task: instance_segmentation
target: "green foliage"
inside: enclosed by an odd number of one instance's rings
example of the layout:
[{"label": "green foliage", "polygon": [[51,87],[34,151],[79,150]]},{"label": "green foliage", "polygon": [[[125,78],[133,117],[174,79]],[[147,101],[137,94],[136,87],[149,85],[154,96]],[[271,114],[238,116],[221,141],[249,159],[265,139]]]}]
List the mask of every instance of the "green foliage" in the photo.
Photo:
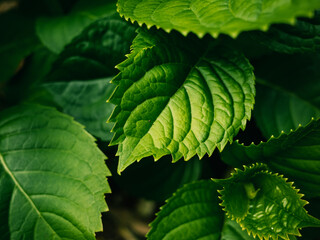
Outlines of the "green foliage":
[{"label": "green foliage", "polygon": [[51,108],[35,105],[22,105],[0,112],[0,189],[1,197],[0,201],[1,239],[24,239],[94,239],[94,232],[102,230],[100,212],[108,210],[104,198],[104,193],[111,192],[105,178],[111,174],[104,164],[105,157],[94,144],[94,139],[84,131],[82,126],[73,121],[70,117],[66,116]]},{"label": "green foliage", "polygon": [[[305,227],[320,227],[320,221],[310,215],[320,218],[320,133],[320,55],[319,0],[166,0],[120,0],[116,1],[86,0],[21,0],[9,2],[14,9],[5,10],[7,1],[0,3],[0,240],[14,240],[95,239],[95,232],[102,231],[102,226],[109,226],[109,222],[101,223],[101,212],[108,210],[103,194],[111,192],[106,177],[111,175],[105,164],[105,153],[111,159],[106,162],[114,173],[113,179],[115,195],[122,199],[126,194],[162,202],[169,198],[151,225],[148,239],[186,239],[253,240],[253,236],[268,240],[288,239],[317,240],[320,228],[309,230]],[[232,170],[226,163],[233,167],[244,166],[244,170]],[[116,237],[106,231],[107,240]],[[98,148],[92,135],[98,138]],[[311,204],[302,199],[303,193]]]},{"label": "green foliage", "polygon": [[121,16],[131,20],[132,22],[137,21],[140,25],[145,24],[149,27],[154,26],[160,27],[168,31],[174,29],[179,31],[185,35],[191,31],[201,37],[208,33],[215,37],[222,33],[235,37],[241,32],[249,30],[267,30],[270,24],[275,23],[294,23],[296,16],[312,16],[314,10],[320,7],[320,2],[317,0],[270,0],[266,1],[260,0],[252,0],[248,1],[242,0],[209,0],[205,1],[193,0],[172,0],[166,1],[142,0],[118,0],[118,10]]},{"label": "green foliage", "polygon": [[116,67],[121,71],[112,81],[118,85],[110,101],[117,105],[110,120],[116,122],[114,129],[115,134],[111,144],[119,144],[118,154],[120,156],[119,173],[133,162],[152,155],[156,160],[170,153],[174,162],[183,157],[187,160],[191,158],[196,154],[201,158],[207,153],[211,155],[216,147],[221,151],[229,140],[230,142],[240,129],[245,127],[246,120],[250,118],[255,96],[253,69],[246,59],[238,52],[228,47],[215,42],[211,45],[192,37],[185,39],[176,33],[167,38],[165,32],[154,32],[140,31],[133,43],[132,51],[127,60]]}]

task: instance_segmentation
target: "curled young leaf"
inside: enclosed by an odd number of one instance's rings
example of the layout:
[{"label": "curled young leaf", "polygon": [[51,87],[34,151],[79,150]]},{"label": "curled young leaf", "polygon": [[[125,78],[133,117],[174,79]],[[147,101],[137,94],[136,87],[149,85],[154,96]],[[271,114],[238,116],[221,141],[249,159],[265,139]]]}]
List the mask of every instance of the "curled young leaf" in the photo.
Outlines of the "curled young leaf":
[{"label": "curled young leaf", "polygon": [[[299,229],[310,226],[316,227],[320,227],[320,220],[308,215],[304,207],[308,203],[300,198],[304,195],[298,193],[298,190],[293,187],[293,182],[288,182],[282,175],[274,174],[267,170],[266,165],[257,164],[250,167],[245,167],[243,171],[238,169],[232,175],[229,179],[215,180],[223,189],[220,193],[223,200],[222,205],[228,216],[235,218],[242,228],[246,229],[249,233],[262,239],[277,239],[280,237],[283,239],[290,239],[288,235],[293,235],[300,236]],[[257,191],[253,198],[246,197],[248,204],[241,206],[246,207],[245,214],[238,218],[239,212],[238,207],[239,203],[233,199],[238,199],[238,193],[236,190],[232,196],[233,189],[239,189],[249,183],[252,184]],[[244,196],[245,191],[240,192]]]}]

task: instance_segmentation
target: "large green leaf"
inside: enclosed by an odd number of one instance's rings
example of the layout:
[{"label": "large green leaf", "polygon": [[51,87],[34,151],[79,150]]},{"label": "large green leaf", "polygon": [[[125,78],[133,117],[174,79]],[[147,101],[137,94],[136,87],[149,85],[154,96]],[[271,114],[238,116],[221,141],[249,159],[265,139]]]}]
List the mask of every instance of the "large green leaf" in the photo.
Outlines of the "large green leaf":
[{"label": "large green leaf", "polygon": [[294,53],[317,52],[320,50],[320,12],[317,10],[313,19],[309,19],[303,18],[298,19],[294,26],[283,24],[279,24],[271,26],[268,32],[255,31],[247,33],[253,40],[262,44],[275,51],[285,53]]},{"label": "large green leaf", "polygon": [[110,131],[114,125],[106,122],[115,105],[105,102],[110,96],[114,89],[114,85],[110,83],[111,78],[107,78],[105,79],[99,79],[88,81],[81,81],[61,82],[47,83],[42,85],[43,91],[40,96],[36,96],[32,101],[41,102],[45,101],[49,98],[65,113],[74,117],[77,121],[85,126],[88,132],[97,137],[105,141],[110,141],[113,135]]},{"label": "large green leaf", "polygon": [[132,47],[133,51],[124,62],[116,67],[122,72],[112,81],[118,85],[110,101],[117,105],[109,121],[116,122],[114,129],[115,135],[111,144],[119,146],[117,154],[120,158],[118,170],[120,172],[135,161],[148,156],[153,156],[158,159],[165,155],[171,154],[174,162],[183,157],[187,160],[197,154],[201,159],[207,152],[210,156],[216,147],[221,151],[229,140],[230,142],[240,129],[245,127],[246,120],[250,118],[255,94],[253,69],[246,59],[238,52],[223,45],[214,46],[206,44],[205,40],[201,41],[196,38],[183,38],[179,33],[167,34],[162,31],[141,31],[135,39]]},{"label": "large green leaf", "polygon": [[119,72],[114,68],[117,64],[125,59],[125,54],[129,53],[132,41],[136,35],[135,31],[136,27],[126,22],[117,15],[111,15],[111,16],[101,19],[93,23],[89,26],[67,46],[59,56],[51,72],[48,77],[49,81],[87,80],[108,77],[116,75]]},{"label": "large green leaf", "polygon": [[108,210],[104,198],[104,193],[110,192],[106,177],[110,174],[104,162],[105,157],[95,144],[93,139],[78,123],[74,122],[71,118],[52,109],[38,105],[22,105],[0,112],[0,224],[1,239],[29,239],[40,240],[67,239],[82,240],[95,239],[95,231],[102,231],[101,212]]},{"label": "large green leaf", "polygon": [[118,10],[121,16],[141,24],[145,23],[148,27],[155,26],[160,27],[167,31],[174,29],[179,31],[184,34],[191,32],[195,33],[200,37],[207,33],[211,34],[215,37],[222,33],[233,36],[237,36],[240,32],[250,30],[265,30],[273,23],[293,23],[296,16],[312,16],[314,10],[320,8],[320,2],[317,0],[254,0],[247,1],[243,0],[208,0],[204,1],[198,0],[170,0],[166,1],[154,0],[118,0]]},{"label": "large green leaf", "polygon": [[[81,31],[91,23],[102,17],[109,15],[115,12],[115,1],[103,1],[95,0],[90,2],[90,4],[81,4],[81,6],[75,6],[71,12],[68,15],[55,17],[42,17],[37,20],[36,27],[37,34],[42,43],[52,51],[56,53],[61,52],[64,46],[69,43],[73,38],[81,33]],[[85,3],[89,3],[87,0]]]},{"label": "large green leaf", "polygon": [[165,239],[170,240],[180,239],[189,240],[199,239],[204,240],[219,240],[224,221],[224,214],[219,205],[219,201],[217,191],[217,185],[209,180],[207,181],[200,181],[186,185],[175,193],[162,208],[157,217],[151,224],[151,229],[147,236],[147,240],[161,240]]},{"label": "large green leaf", "polygon": [[319,187],[320,183],[320,156],[319,152],[320,138],[320,120],[314,120],[305,127],[299,127],[298,129],[287,134],[283,133],[277,138],[272,137],[269,141],[258,145],[251,144],[250,146],[245,146],[235,142],[222,153],[223,160],[233,166],[239,167],[243,164],[247,164],[257,162],[265,162],[272,171],[282,173],[294,181],[296,185],[300,188],[309,196],[320,196],[320,191]]},{"label": "large green leaf", "polygon": [[158,201],[163,201],[169,198],[172,194],[174,192],[185,184],[199,179],[202,172],[202,167],[203,161],[201,161],[196,157],[186,162],[182,161],[172,164],[170,157],[166,156],[160,161],[155,162],[151,157],[144,159],[129,166],[120,176],[115,173],[113,175],[113,180],[123,189],[124,189],[131,194],[136,196]]},{"label": "large green leaf", "polygon": [[278,136],[283,131],[288,132],[292,129],[296,129],[300,124],[305,125],[310,122],[312,117],[316,118],[320,117],[320,100],[319,96],[320,88],[320,55],[299,55],[290,56],[286,55],[278,55],[266,57],[258,62],[255,66],[257,77],[257,94],[254,115],[258,125],[265,137],[268,138],[272,135]]},{"label": "large green leaf", "polygon": [[[213,180],[222,186],[223,190],[219,191],[223,200],[222,205],[229,216],[236,219],[239,224],[255,237],[256,235],[261,239],[278,239],[279,237],[283,239],[289,239],[289,235],[293,235],[300,236],[299,229],[305,227],[313,226],[320,227],[320,220],[308,215],[306,210],[303,207],[308,203],[301,199],[302,195],[288,182],[283,177],[268,171],[264,165],[254,165],[248,168],[245,167],[244,171],[237,169],[230,179]],[[239,218],[239,208],[242,208],[244,214]],[[246,196],[246,204],[238,203],[243,201]],[[237,198],[241,195],[244,197]]]}]

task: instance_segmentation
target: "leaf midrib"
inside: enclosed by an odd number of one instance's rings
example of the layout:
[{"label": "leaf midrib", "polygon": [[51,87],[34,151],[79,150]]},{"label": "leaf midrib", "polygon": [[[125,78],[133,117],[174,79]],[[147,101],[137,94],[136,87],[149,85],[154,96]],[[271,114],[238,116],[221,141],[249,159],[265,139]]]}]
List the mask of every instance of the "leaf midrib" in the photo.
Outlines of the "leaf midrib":
[{"label": "leaf midrib", "polygon": [[2,165],[5,171],[12,180],[13,181],[15,185],[19,190],[25,197],[30,204],[31,206],[39,216],[45,223],[54,234],[60,239],[62,239],[61,238],[50,225],[45,219],[32,200],[27,194],[10,170],[5,161],[3,157],[0,152],[0,162]]}]

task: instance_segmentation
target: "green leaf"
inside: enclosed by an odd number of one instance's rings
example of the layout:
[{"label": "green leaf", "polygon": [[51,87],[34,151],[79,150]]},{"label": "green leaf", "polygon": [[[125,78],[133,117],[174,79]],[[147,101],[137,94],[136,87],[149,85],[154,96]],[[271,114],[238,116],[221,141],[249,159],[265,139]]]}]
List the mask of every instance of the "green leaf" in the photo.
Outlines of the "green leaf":
[{"label": "green leaf", "polygon": [[248,235],[247,231],[242,229],[240,225],[235,221],[232,220],[228,218],[225,221],[222,232],[221,236],[221,240],[254,240],[256,239],[249,235]]},{"label": "green leaf", "polygon": [[202,171],[202,161],[195,157],[188,162],[182,161],[172,164],[170,157],[166,156],[161,159],[161,161],[154,162],[154,159],[150,157],[129,166],[120,176],[115,173],[113,175],[113,180],[123,189],[124,189],[132,195],[149,199],[159,201],[163,201],[169,198],[172,194],[174,192],[185,184],[199,179]]},{"label": "green leaf", "polygon": [[36,96],[32,101],[41,103],[47,100],[49,95],[54,103],[65,113],[74,117],[77,121],[85,126],[88,132],[104,141],[110,141],[113,135],[110,131],[114,125],[106,122],[113,110],[114,105],[105,101],[108,99],[113,91],[115,86],[110,83],[111,78],[107,78],[105,79],[99,79],[88,81],[81,81],[61,82],[47,83],[42,85],[43,92],[40,96]]},{"label": "green leaf", "polygon": [[[302,195],[282,176],[269,172],[264,165],[257,164],[243,170],[236,169],[231,178],[228,179],[214,180],[224,189],[220,191],[222,200],[222,205],[228,216],[235,218],[242,228],[245,228],[249,233],[262,239],[277,239],[280,237],[283,239],[290,239],[288,235],[293,235],[300,236],[299,229],[303,227],[313,226],[320,227],[320,220],[308,215],[306,210],[303,207],[308,203],[301,199]],[[238,211],[239,203],[235,199],[239,196],[235,194],[231,195],[232,191],[239,189],[244,189],[247,184],[251,184],[252,188],[255,193],[253,197],[247,196],[249,203],[246,207],[246,214],[240,218],[236,218]]]},{"label": "green leaf", "polygon": [[320,8],[320,2],[317,0],[270,0],[266,1],[258,0],[252,0],[248,1],[242,0],[209,0],[205,1],[191,0],[170,0],[166,1],[148,0],[118,0],[118,10],[121,16],[131,20],[132,22],[137,21],[140,25],[145,24],[149,27],[154,26],[160,27],[167,31],[174,29],[179,31],[185,35],[191,31],[201,37],[208,33],[215,37],[222,33],[236,37],[240,32],[251,30],[265,30],[273,23],[293,23],[295,18],[299,16],[312,16],[314,10]]},{"label": "green leaf", "polygon": [[90,1],[90,5],[83,5],[83,7],[75,7],[68,15],[55,17],[42,17],[37,20],[36,25],[36,31],[38,36],[42,43],[52,51],[56,53],[61,52],[66,44],[70,43],[73,38],[81,33],[81,31],[91,23],[102,17],[110,15],[115,12],[115,3],[112,1],[97,1]]},{"label": "green leaf", "polygon": [[196,38],[183,38],[178,32],[168,35],[161,31],[141,31],[135,39],[132,47],[132,51],[127,60],[116,67],[122,72],[112,81],[118,85],[110,101],[117,105],[109,121],[116,122],[114,129],[115,134],[111,144],[119,146],[117,154],[120,158],[118,170],[120,172],[134,162],[148,156],[158,159],[165,155],[171,154],[174,162],[183,157],[187,160],[197,154],[201,159],[207,152],[210,156],[216,147],[221,151],[229,140],[230,142],[240,129],[245,127],[246,120],[250,118],[255,94],[253,69],[246,59],[238,52],[224,45],[210,46],[205,41],[200,41]]},{"label": "green leaf", "polygon": [[38,105],[22,105],[5,110],[0,113],[0,218],[1,239],[22,239],[47,240],[56,239],[67,239],[82,240],[95,239],[94,232],[102,230],[101,217],[101,211],[107,211],[107,206],[104,199],[104,194],[111,191],[105,177],[111,175],[104,162],[105,156],[98,149],[93,139],[78,123],[74,122],[71,118],[52,109]]},{"label": "green leaf", "polygon": [[157,217],[151,224],[151,229],[147,236],[147,240],[161,240],[165,239],[169,240],[180,239],[188,240],[201,239],[216,240],[220,239],[221,230],[223,226],[224,219],[224,215],[218,204],[219,201],[217,191],[217,186],[214,182],[210,181],[201,181],[189,184],[178,190],[167,202],[162,208]]},{"label": "green leaf", "polygon": [[222,153],[222,160],[233,166],[238,167],[244,164],[248,164],[258,162],[266,163],[272,171],[281,173],[293,180],[298,187],[303,189],[308,196],[320,196],[319,183],[320,185],[320,156],[319,152],[320,138],[320,120],[314,120],[305,127],[299,127],[298,129],[287,134],[283,133],[277,138],[272,137],[268,142],[265,142],[258,145],[251,144],[250,146],[245,146],[235,142]]},{"label": "green leaf", "polygon": [[111,15],[111,16],[101,19],[93,23],[89,26],[64,49],[55,63],[53,68],[48,77],[48,81],[88,80],[113,76],[118,73],[114,66],[125,59],[125,54],[129,53],[132,41],[136,35],[134,26],[121,19],[118,15]]},{"label": "green leaf", "polygon": [[273,50],[278,52],[291,54],[294,53],[317,52],[320,50],[320,12],[317,10],[313,19],[309,19],[303,18],[298,19],[294,26],[284,24],[274,25],[271,26],[268,32],[264,32],[258,31],[248,33],[253,40],[262,44]]},{"label": "green leaf", "polygon": [[288,132],[292,129],[296,129],[300,124],[305,125],[310,122],[312,117],[316,118],[320,118],[320,100],[319,96],[320,88],[320,55],[301,55],[300,54],[291,56],[285,55],[278,55],[266,57],[255,65],[257,77],[257,94],[254,114],[257,124],[266,138],[270,138],[271,134],[277,136],[283,131]]}]

